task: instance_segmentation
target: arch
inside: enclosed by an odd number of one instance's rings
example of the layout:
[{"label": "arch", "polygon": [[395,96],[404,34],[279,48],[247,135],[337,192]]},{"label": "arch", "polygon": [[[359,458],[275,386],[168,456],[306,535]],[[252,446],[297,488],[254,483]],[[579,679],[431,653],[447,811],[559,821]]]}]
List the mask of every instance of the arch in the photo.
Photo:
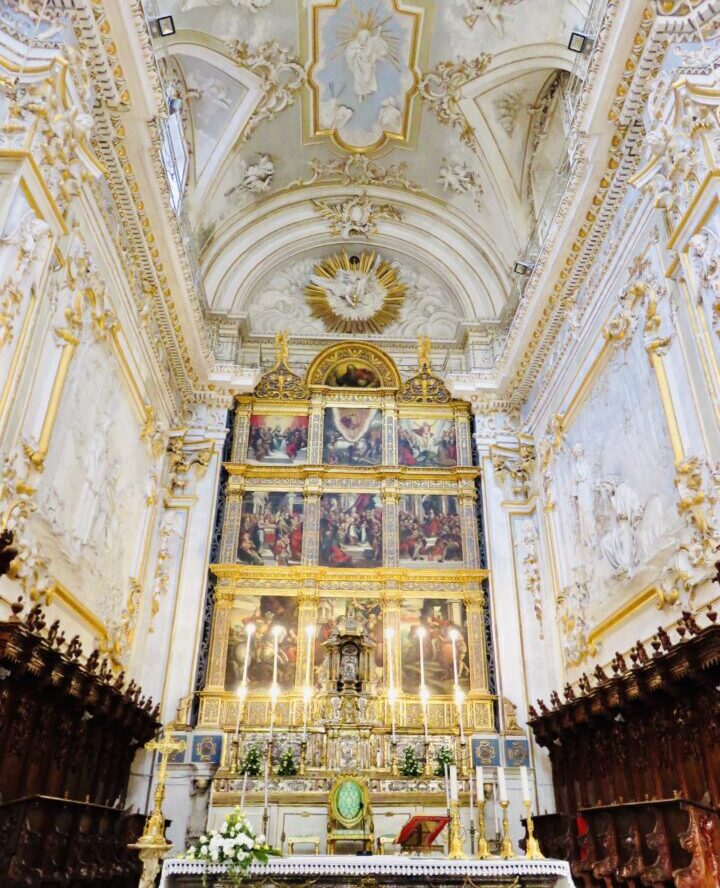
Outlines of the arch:
[{"label": "arch", "polygon": [[[368,343],[349,341],[343,341],[327,348],[314,359],[307,371],[306,384],[313,387],[321,386],[334,388],[398,390],[402,382],[394,361],[383,351],[377,347]],[[347,381],[341,381],[344,377]]]}]

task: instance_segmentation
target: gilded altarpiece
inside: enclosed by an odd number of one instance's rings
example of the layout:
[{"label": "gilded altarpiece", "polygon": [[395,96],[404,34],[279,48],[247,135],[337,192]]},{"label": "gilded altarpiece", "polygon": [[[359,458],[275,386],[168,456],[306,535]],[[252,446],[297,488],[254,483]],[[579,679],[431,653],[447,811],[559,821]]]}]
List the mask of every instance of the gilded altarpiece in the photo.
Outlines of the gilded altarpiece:
[{"label": "gilded altarpiece", "polygon": [[[211,566],[217,580],[208,680],[201,694],[200,727],[234,730],[240,704],[238,693],[247,654],[247,698],[242,715],[243,730],[261,733],[269,728],[275,638],[278,646],[276,729],[301,731],[304,723],[304,687],[314,689],[309,720],[311,735],[332,732],[333,712],[326,690],[327,643],[346,621],[358,627],[374,644],[370,658],[371,697],[363,716],[379,749],[392,730],[387,688],[397,687],[396,722],[401,735],[422,736],[423,724],[419,690],[419,627],[426,629],[423,654],[429,692],[428,729],[439,738],[457,731],[458,717],[453,689],[453,657],[451,637],[455,638],[465,731],[494,731],[494,699],[488,690],[483,621],[484,602],[475,511],[475,469],[472,465],[468,406],[451,398],[442,381],[431,373],[425,351],[421,350],[419,371],[404,383],[390,358],[374,346],[341,342],[318,355],[303,379],[291,370],[281,336],[277,363],[261,380],[252,396],[238,397],[221,547],[221,563]],[[320,741],[313,735],[307,761],[322,763],[312,750]],[[249,646],[245,627],[252,621],[255,632]]]}]

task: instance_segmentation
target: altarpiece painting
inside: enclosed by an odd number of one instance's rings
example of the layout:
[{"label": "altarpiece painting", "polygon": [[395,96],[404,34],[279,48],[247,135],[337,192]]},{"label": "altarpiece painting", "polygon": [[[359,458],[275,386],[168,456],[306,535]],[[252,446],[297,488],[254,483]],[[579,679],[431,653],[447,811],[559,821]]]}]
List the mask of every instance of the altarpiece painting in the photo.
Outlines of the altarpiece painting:
[{"label": "altarpiece painting", "polygon": [[[249,596],[236,602],[231,613],[225,677],[225,688],[235,692],[242,681],[246,654],[249,649],[247,677],[250,690],[267,689],[272,683],[275,635],[273,630],[278,626],[278,659],[277,680],[281,690],[289,690],[294,686],[296,669],[298,641],[297,637],[298,615],[296,599],[289,596]],[[250,623],[255,626],[249,646],[247,628]]]},{"label": "altarpiece painting", "polygon": [[301,563],[304,507],[302,493],[248,491],[243,498],[242,512],[237,557],[239,563],[251,565],[288,565]]},{"label": "altarpiece painting", "polygon": [[[422,645],[424,677],[430,694],[452,695],[454,688],[453,649],[453,634],[455,641],[459,685],[468,688],[470,675],[468,640],[465,607],[462,602],[437,599],[404,600],[400,613],[403,690],[410,693],[418,693],[421,681],[420,645]],[[418,631],[423,627],[424,636]]]},{"label": "altarpiece painting", "polygon": [[457,448],[455,422],[451,419],[426,419],[400,418],[398,422],[398,444],[399,464],[407,466],[438,468],[457,466]]},{"label": "altarpiece painting", "polygon": [[462,528],[459,515],[457,497],[450,495],[426,494],[405,494],[400,498],[398,515],[399,519],[399,562],[401,566],[416,567],[424,567],[461,566],[463,559]]},{"label": "altarpiece painting", "polygon": [[382,418],[380,410],[374,408],[349,406],[332,406],[325,409],[323,444],[323,462],[332,465],[373,466],[382,463]]},{"label": "altarpiece painting", "polygon": [[382,562],[382,509],[379,496],[374,493],[329,493],[323,495],[320,502],[320,533],[319,556],[321,565],[333,567],[359,567],[380,566]]},{"label": "altarpiece painting", "polygon": [[291,465],[305,463],[307,459],[308,429],[309,419],[307,415],[273,415],[253,414],[250,419],[247,455],[248,462],[269,465]]}]

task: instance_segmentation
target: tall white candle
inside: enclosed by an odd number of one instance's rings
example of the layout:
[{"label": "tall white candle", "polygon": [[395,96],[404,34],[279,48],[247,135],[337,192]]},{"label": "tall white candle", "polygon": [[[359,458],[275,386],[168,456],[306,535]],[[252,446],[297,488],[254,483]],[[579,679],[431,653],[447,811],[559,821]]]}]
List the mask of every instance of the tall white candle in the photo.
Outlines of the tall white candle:
[{"label": "tall white candle", "polygon": [[500,835],[499,822],[499,809],[496,784],[492,784],[493,797],[494,805],[493,804],[494,811],[495,833],[496,837]]},{"label": "tall white candle", "polygon": [[314,684],[312,680],[312,672],[311,657],[312,653],[315,628],[312,624],[307,627],[307,654],[306,677],[306,685],[310,688]]},{"label": "tall white candle", "polygon": [[250,656],[251,641],[255,631],[255,623],[250,623],[246,625],[245,629],[247,637],[243,670],[242,684],[246,685],[247,681]]},{"label": "tall white candle", "polygon": [[388,700],[390,707],[391,714],[392,736],[393,743],[396,739],[396,720],[395,707],[397,696],[396,687],[391,686],[388,691]]},{"label": "tall white candle", "polygon": [[457,769],[454,764],[449,766],[450,790],[450,797],[451,801],[456,802],[458,801],[458,792]]},{"label": "tall white candle", "polygon": [[427,688],[423,685],[420,690],[421,705],[423,721],[424,736],[424,740],[428,742],[428,712],[427,710],[429,694]]},{"label": "tall white candle", "polygon": [[303,696],[304,696],[303,705],[303,740],[307,743],[307,734],[308,712],[313,690],[311,686],[307,685],[304,689]]},{"label": "tall white candle", "polygon": [[245,811],[245,802],[247,785],[248,777],[247,770],[244,774],[241,795],[240,805],[241,811]]},{"label": "tall white candle", "polygon": [[279,645],[279,636],[281,631],[282,631],[280,626],[276,625],[273,629],[273,640],[274,638],[273,646],[273,674],[272,683],[274,687],[277,683],[278,651]]},{"label": "tall white candle", "polygon": [[426,631],[424,627],[420,626],[417,631],[417,635],[419,644],[420,664],[420,685],[422,689],[425,685],[424,656],[424,642]]},{"label": "tall white candle", "polygon": [[450,808],[450,797],[449,774],[449,768],[447,762],[444,765],[445,780],[446,798],[446,805],[448,812]]},{"label": "tall white candle", "polygon": [[265,764],[265,777],[264,800],[264,807],[266,811],[268,809],[269,799],[269,767],[270,749],[268,749],[268,753]]},{"label": "tall white candle", "polygon": [[530,790],[528,776],[528,772],[527,767],[523,766],[520,769],[521,782],[522,788],[522,797],[524,802],[530,802],[531,800]]},{"label": "tall white candle", "polygon": [[477,801],[480,806],[484,801],[484,781],[483,766],[476,766]]},{"label": "tall white candle", "polygon": [[469,798],[470,820],[471,824],[474,823],[474,795],[473,778],[472,767],[469,770]]},{"label": "tall white candle", "polygon": [[457,709],[458,717],[459,730],[461,742],[464,742],[463,704],[464,695],[460,687],[456,683],[455,690],[455,701]]},{"label": "tall white candle", "polygon": [[499,797],[501,802],[507,802],[507,791],[505,775],[503,767],[497,766],[497,773]]},{"label": "tall white candle", "polygon": [[459,683],[458,676],[457,650],[456,647],[458,634],[456,629],[452,629],[449,634],[451,640],[454,678],[454,683],[457,688]]}]

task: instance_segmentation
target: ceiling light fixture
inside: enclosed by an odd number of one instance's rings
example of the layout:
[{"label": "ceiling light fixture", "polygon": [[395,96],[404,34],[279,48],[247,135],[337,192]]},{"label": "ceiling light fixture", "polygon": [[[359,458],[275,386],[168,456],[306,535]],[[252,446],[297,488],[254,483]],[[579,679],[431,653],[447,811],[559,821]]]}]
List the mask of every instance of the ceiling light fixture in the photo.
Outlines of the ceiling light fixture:
[{"label": "ceiling light fixture", "polygon": [[174,35],[176,31],[174,20],[172,15],[164,15],[150,20],[149,24],[152,35],[156,37],[168,37]]},{"label": "ceiling light fixture", "polygon": [[534,268],[534,265],[527,262],[521,260],[517,260],[514,264],[513,269],[514,273],[523,276],[530,275]]},{"label": "ceiling light fixture", "polygon": [[584,53],[593,41],[589,35],[579,31],[572,31],[568,44],[568,49],[579,54]]}]

